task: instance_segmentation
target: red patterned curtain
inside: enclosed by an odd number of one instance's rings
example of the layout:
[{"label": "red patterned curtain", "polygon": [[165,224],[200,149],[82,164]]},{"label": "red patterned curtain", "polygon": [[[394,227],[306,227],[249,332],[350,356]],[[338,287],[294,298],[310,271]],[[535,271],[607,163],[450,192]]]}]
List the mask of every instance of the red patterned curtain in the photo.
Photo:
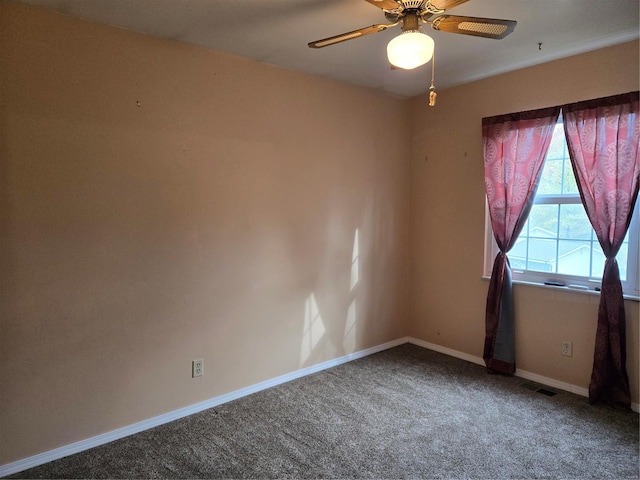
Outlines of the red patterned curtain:
[{"label": "red patterned curtain", "polygon": [[515,242],[527,218],[535,196],[543,162],[551,140],[552,133],[560,112],[560,106],[546,109],[492,117],[483,119],[483,142],[486,192],[494,237],[500,250],[495,260],[488,292],[486,310],[486,332],[483,357],[489,372],[511,374],[515,373],[515,338],[513,297],[510,267],[507,254]]},{"label": "red patterned curtain", "polygon": [[601,289],[593,369],[589,389],[590,403],[598,402],[630,406],[630,392],[626,366],[626,331],[624,302],[618,267],[615,257],[627,232],[637,197],[640,180],[639,144],[640,140],[639,92],[572,104],[563,107],[564,125],[570,156],[583,204],[606,258]]}]

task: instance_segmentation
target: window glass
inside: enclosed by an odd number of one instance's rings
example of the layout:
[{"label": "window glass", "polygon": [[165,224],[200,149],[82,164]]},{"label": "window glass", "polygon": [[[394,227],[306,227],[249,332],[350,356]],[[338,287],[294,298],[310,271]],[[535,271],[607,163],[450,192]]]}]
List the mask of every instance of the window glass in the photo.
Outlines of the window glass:
[{"label": "window glass", "polygon": [[579,192],[571,164],[565,139],[563,126],[560,122],[554,129],[552,138],[543,169],[537,194],[544,195],[578,194]]},{"label": "window glass", "polygon": [[558,238],[590,241],[593,235],[593,231],[585,210],[582,204],[563,204],[558,206],[560,210],[558,219],[559,225]]}]

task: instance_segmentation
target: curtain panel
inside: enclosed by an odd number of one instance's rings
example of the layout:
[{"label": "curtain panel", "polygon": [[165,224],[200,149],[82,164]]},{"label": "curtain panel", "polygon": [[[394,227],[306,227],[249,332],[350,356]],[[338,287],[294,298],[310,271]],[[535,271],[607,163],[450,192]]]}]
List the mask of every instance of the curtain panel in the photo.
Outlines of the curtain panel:
[{"label": "curtain panel", "polygon": [[630,407],[630,392],[626,366],[626,330],[624,302],[616,256],[626,235],[637,198],[640,181],[640,127],[639,92],[630,93],[562,106],[565,132],[571,161],[583,204],[606,258],[602,280],[593,367],[589,391],[590,403],[600,402]]},{"label": "curtain panel", "polygon": [[537,188],[542,167],[560,111],[560,107],[544,109],[486,118],[482,120],[484,165],[486,194],[493,233],[499,249],[493,267],[486,304],[486,331],[483,357],[489,372],[511,374],[515,373],[515,332],[511,270],[507,254],[514,244],[529,214]]}]

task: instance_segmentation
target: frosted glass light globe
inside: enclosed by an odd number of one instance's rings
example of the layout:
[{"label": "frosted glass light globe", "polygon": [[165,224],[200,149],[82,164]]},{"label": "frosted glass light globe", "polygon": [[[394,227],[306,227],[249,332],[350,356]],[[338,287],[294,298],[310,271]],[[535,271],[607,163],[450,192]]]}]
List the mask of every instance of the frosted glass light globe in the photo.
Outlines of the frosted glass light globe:
[{"label": "frosted glass light globe", "polygon": [[432,58],[434,50],[434,42],[432,38],[422,32],[416,31],[406,31],[391,40],[388,44],[387,51],[389,62],[396,67],[410,70],[425,64]]}]

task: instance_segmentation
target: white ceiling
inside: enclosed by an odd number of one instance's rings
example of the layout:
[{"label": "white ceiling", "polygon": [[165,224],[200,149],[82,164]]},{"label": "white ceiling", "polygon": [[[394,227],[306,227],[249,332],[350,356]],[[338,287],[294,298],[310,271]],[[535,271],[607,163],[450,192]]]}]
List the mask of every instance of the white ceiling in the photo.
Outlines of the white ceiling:
[{"label": "white ceiling", "polygon": [[[400,27],[319,49],[307,48],[309,42],[379,23],[388,23],[381,10],[362,0],[18,0],[97,22],[199,45],[292,70],[302,71],[348,83],[376,88],[402,96],[414,96],[427,91],[431,75],[431,63],[412,71],[391,70],[386,57],[386,43],[400,32]],[[502,41],[435,31],[427,26],[422,27],[436,42],[436,86],[440,89],[638,38],[639,34],[639,0],[471,0],[446,12],[452,14],[517,20],[516,30]]]}]

